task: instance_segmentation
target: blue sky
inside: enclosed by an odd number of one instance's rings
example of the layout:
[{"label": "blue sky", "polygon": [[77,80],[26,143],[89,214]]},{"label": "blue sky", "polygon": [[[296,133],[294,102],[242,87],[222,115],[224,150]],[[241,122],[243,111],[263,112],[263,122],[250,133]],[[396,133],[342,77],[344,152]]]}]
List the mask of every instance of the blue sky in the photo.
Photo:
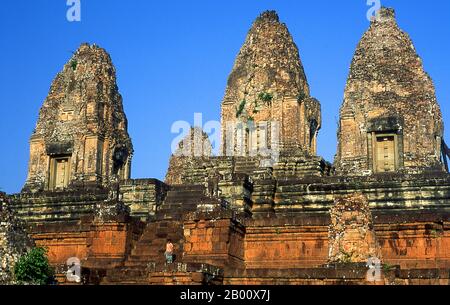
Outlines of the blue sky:
[{"label": "blue sky", "polygon": [[[0,189],[9,193],[19,192],[25,182],[29,154],[28,141],[36,122],[39,110],[48,92],[52,80],[82,42],[96,43],[109,52],[117,69],[119,89],[124,99],[124,105],[135,150],[132,172],[133,178],[153,177],[163,179],[167,168],[171,143],[175,136],[170,131],[172,123],[178,120],[193,122],[195,112],[203,113],[204,121],[220,119],[220,103],[224,93],[226,82],[236,56],[254,19],[263,11],[269,9],[277,10],[282,21],[286,23],[299,48],[312,93],[322,104],[323,124],[318,143],[319,154],[331,162],[336,151],[336,132],[339,108],[341,104],[349,67],[356,45],[369,24],[365,15],[370,7],[365,0],[340,1],[258,0],[183,0],[161,1],[139,0],[126,1],[112,0],[81,0],[81,22],[68,22],[66,0],[44,0],[34,1],[2,0],[0,4],[0,101],[1,105],[0,130]],[[395,8],[400,26],[410,34],[428,72],[434,80],[445,123],[450,121],[450,111],[447,106],[450,99],[450,17],[450,0],[419,1],[381,0],[383,5]]]}]

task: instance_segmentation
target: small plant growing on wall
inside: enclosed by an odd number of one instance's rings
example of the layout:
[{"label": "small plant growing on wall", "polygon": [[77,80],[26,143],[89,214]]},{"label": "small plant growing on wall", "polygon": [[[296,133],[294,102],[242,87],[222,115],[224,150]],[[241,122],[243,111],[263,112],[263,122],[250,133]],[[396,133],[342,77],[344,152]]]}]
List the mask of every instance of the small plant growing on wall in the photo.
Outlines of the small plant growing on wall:
[{"label": "small plant growing on wall", "polygon": [[246,102],[245,98],[244,100],[242,100],[236,111],[236,118],[239,118],[242,114],[245,108]]},{"label": "small plant growing on wall", "polygon": [[26,254],[20,257],[15,265],[14,269],[14,273],[16,281],[20,284],[45,285],[50,284],[54,282],[54,272],[49,263],[47,255],[47,250],[41,247],[37,247],[32,249]]},{"label": "small plant growing on wall", "polygon": [[298,102],[301,102],[307,98],[307,97],[302,91],[298,96],[297,98]]},{"label": "small plant growing on wall", "polygon": [[339,263],[351,263],[352,261],[353,253],[344,251],[345,250],[341,250],[341,256],[339,260]]},{"label": "small plant growing on wall", "polygon": [[263,92],[259,94],[258,97],[260,100],[267,104],[270,104],[271,103],[273,99],[273,95],[271,93],[265,92]]},{"label": "small plant growing on wall", "polygon": [[75,71],[77,67],[78,63],[76,60],[72,60],[70,63],[72,70]]},{"label": "small plant growing on wall", "polygon": [[385,272],[389,272],[395,269],[395,266],[391,265],[386,263],[387,264],[383,264],[383,271]]}]

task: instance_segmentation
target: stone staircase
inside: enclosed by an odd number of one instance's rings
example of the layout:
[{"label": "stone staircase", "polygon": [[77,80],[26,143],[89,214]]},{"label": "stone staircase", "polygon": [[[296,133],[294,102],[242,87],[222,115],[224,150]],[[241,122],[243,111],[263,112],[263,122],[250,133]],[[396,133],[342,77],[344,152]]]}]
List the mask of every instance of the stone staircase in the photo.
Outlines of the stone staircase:
[{"label": "stone staircase", "polygon": [[205,187],[202,185],[180,185],[178,186],[173,186],[171,190],[167,194],[165,201],[157,212],[156,215],[156,220],[181,220],[185,214],[196,210],[197,206],[202,200],[206,199],[205,194]]},{"label": "stone staircase", "polygon": [[101,284],[148,284],[149,265],[160,269],[172,268],[166,265],[164,253],[167,240],[170,239],[174,245],[175,263],[181,262],[183,252],[184,234],[182,216],[197,209],[197,205],[209,199],[205,195],[205,189],[203,185],[184,185],[182,186],[173,186],[169,191],[164,202],[156,214],[156,219],[152,222],[148,223],[143,233],[125,261],[122,266],[107,271],[106,277],[102,280]]},{"label": "stone staircase", "polygon": [[161,263],[165,261],[165,257],[164,255],[167,239],[170,239],[174,245],[174,252],[176,261],[180,259],[182,255],[183,243],[183,230],[182,223],[177,221],[171,221],[163,220],[149,224],[135,247],[131,252],[125,264],[125,267],[145,266],[150,262],[156,262]]}]

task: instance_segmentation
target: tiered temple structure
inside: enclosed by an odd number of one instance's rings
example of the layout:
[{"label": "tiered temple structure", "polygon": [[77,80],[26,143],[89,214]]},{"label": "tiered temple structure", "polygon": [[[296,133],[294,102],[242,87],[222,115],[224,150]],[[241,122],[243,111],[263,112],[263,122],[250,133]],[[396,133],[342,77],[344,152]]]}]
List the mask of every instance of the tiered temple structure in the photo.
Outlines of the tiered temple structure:
[{"label": "tiered temple structure", "polygon": [[[339,144],[335,163],[331,164],[316,155],[317,135],[322,123],[319,102],[310,96],[308,83],[295,42],[275,12],[265,12],[255,21],[237,58],[229,79],[222,105],[222,156],[212,156],[209,141],[203,131],[193,128],[171,159],[165,182],[154,179],[130,179],[130,165],[133,152],[121,99],[116,85],[114,68],[107,53],[96,46],[82,45],[55,80],[42,109],[36,130],[32,136],[29,175],[22,193],[7,197],[8,208],[27,225],[27,231],[37,245],[48,247],[50,259],[59,271],[59,281],[65,283],[66,260],[75,256],[81,260],[84,283],[97,284],[341,284],[345,283],[408,284],[450,284],[450,176],[444,168],[448,149],[443,140],[443,124],[432,81],[425,72],[408,36],[398,28],[393,10],[383,8],[361,40],[353,60],[342,106],[338,136]],[[167,238],[175,244],[176,264],[166,264],[163,255]],[[367,277],[367,263],[378,262],[376,276]],[[272,151],[270,158],[260,151]]]}]

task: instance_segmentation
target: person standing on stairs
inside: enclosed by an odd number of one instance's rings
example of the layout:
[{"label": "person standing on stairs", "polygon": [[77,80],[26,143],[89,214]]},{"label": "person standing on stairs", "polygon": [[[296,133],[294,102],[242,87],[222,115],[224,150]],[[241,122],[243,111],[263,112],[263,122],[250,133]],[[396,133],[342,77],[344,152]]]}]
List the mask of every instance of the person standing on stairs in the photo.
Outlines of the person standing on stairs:
[{"label": "person standing on stairs", "polygon": [[166,245],[165,258],[166,256],[166,263],[171,264],[173,263],[173,254],[174,246],[171,241],[172,240],[168,239]]}]

